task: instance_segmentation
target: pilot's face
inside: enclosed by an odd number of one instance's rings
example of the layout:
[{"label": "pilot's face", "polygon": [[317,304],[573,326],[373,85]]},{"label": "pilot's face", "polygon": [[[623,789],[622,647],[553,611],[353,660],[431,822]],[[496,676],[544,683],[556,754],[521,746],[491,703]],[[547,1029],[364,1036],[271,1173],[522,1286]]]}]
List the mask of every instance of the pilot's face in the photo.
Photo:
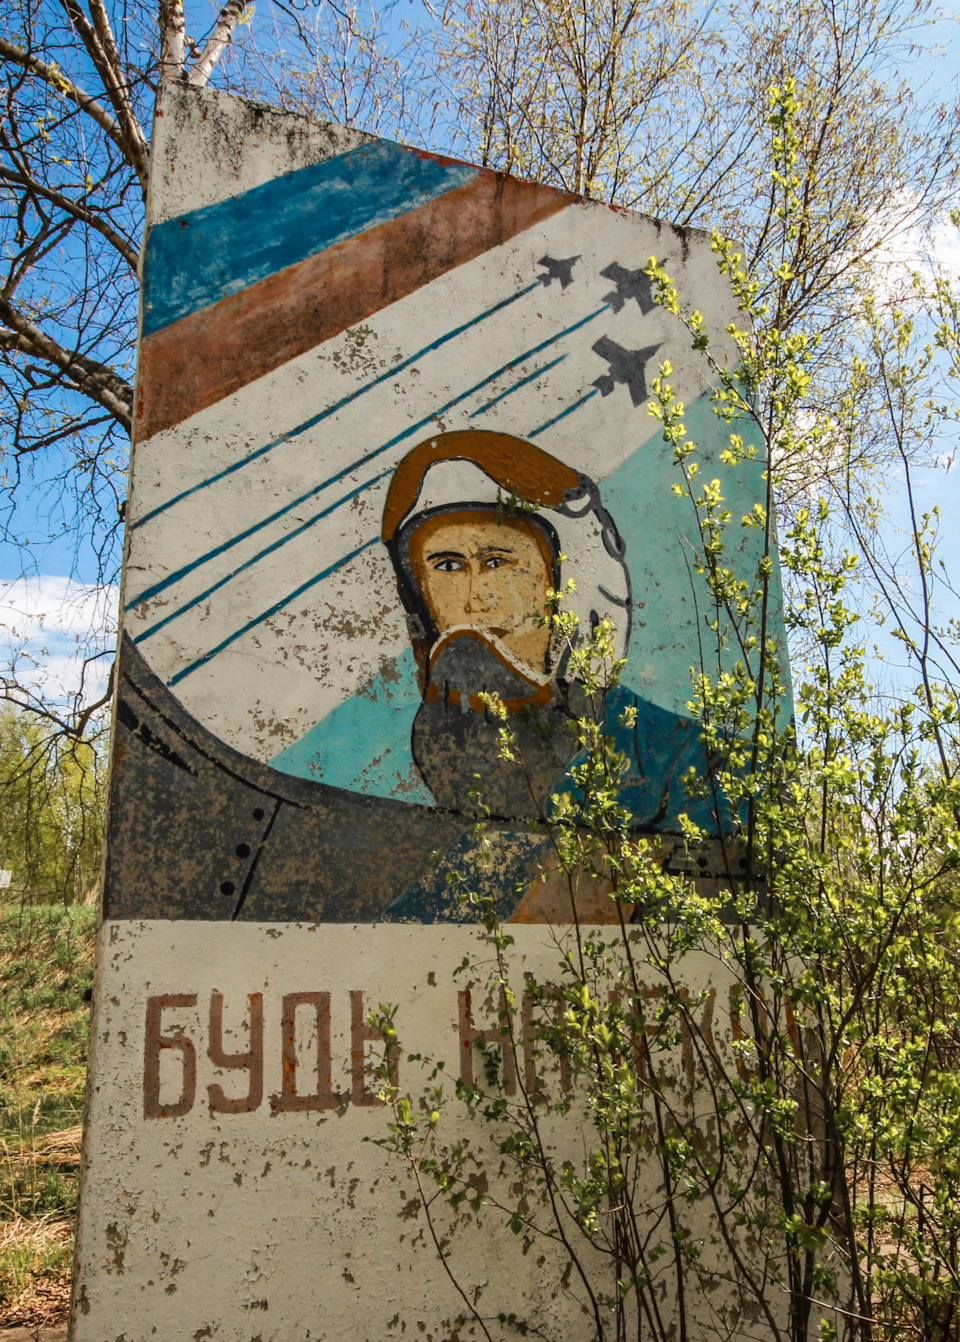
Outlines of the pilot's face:
[{"label": "pilot's face", "polygon": [[423,524],[411,537],[410,552],[413,570],[428,609],[440,635],[453,626],[469,626],[496,636],[513,654],[534,670],[545,672],[550,633],[541,622],[553,576],[536,529],[527,519],[467,511],[442,515]]}]

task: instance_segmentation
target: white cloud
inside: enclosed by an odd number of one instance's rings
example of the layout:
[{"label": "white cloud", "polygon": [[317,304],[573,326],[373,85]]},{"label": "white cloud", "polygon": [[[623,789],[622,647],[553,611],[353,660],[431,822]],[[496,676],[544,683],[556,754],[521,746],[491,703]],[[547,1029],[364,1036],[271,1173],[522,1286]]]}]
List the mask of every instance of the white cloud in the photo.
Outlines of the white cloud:
[{"label": "white cloud", "polygon": [[960,228],[948,217],[935,228],[932,237],[932,250],[935,261],[947,271],[952,278],[960,278]]},{"label": "white cloud", "polygon": [[28,692],[59,702],[70,700],[82,690],[83,701],[89,702],[103,696],[109,674],[110,656],[96,656],[112,648],[117,616],[117,588],[85,585],[61,576],[42,574],[0,581],[0,658],[5,676],[12,677]]},{"label": "white cloud", "polygon": [[876,244],[868,259],[872,285],[878,299],[887,304],[910,303],[913,291],[913,275],[918,274],[929,281],[937,272],[954,281],[960,279],[960,231],[947,212],[931,226],[923,223],[920,202],[915,193],[903,189],[882,217],[878,217],[866,231],[864,240],[867,245]]}]

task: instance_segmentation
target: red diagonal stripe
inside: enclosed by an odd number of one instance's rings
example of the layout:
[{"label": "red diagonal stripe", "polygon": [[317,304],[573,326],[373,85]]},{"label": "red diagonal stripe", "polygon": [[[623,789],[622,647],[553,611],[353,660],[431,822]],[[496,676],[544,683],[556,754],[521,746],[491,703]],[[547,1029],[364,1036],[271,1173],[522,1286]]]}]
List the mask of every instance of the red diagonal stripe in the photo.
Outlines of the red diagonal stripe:
[{"label": "red diagonal stripe", "polygon": [[575,202],[577,198],[555,189],[486,172],[472,182],[391,221],[345,241],[261,281],[154,334],[141,342],[135,436],[139,442],[215,403],[332,336]]}]

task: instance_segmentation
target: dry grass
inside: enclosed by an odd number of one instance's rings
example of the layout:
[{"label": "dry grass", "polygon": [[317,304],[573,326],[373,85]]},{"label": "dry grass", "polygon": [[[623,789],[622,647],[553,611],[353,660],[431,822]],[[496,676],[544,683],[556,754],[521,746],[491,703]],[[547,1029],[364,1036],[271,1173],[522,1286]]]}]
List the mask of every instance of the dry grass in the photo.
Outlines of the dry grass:
[{"label": "dry grass", "polygon": [[51,1325],[61,1322],[66,1316],[69,1303],[73,1232],[71,1222],[51,1216],[38,1218],[15,1218],[0,1225],[0,1327]]},{"label": "dry grass", "polygon": [[3,1157],[13,1167],[24,1169],[56,1168],[61,1169],[75,1168],[79,1165],[82,1134],[82,1124],[29,1141],[18,1150],[11,1150],[4,1145]]}]

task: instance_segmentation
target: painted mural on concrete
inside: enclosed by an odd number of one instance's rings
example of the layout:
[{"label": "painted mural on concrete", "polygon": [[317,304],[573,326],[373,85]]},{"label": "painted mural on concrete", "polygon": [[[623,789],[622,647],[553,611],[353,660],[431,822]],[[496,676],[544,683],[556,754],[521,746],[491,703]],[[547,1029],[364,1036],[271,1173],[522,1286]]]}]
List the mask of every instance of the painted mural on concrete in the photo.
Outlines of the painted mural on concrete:
[{"label": "painted mural on concrete", "polygon": [[[705,239],[537,186],[352,132],[295,119],[274,133],[274,153],[215,150],[219,140],[262,142],[272,115],[208,91],[189,91],[162,114],[146,249],[140,372],[125,584],[124,655],[107,908],[123,915],[424,921],[469,916],[443,893],[430,854],[468,861],[478,775],[504,849],[499,894],[505,918],[548,916],[516,892],[544,856],[525,821],[570,786],[571,720],[583,707],[576,680],[540,620],[548,592],[574,582],[568,602],[584,632],[609,619],[627,667],[607,720],[629,762],[624,798],[638,830],[679,837],[681,812],[708,828],[717,824],[681,781],[708,768],[687,704],[710,599],[691,562],[698,541],[694,511],[671,494],[677,470],[646,408],[651,377],[669,356],[691,432],[709,453],[725,444],[709,405],[710,385],[675,320],[654,304],[644,266],[657,253],[722,330],[734,313]],[[500,758],[496,723],[478,695],[498,692],[529,758],[529,782]],[[761,461],[726,473],[732,511],[748,512],[763,489]],[[155,862],[172,813],[186,834],[176,883]],[[186,127],[208,169],[198,175],[183,158]],[[754,564],[757,532],[744,532],[737,561]],[[618,726],[625,705],[638,709],[635,730]]]},{"label": "painted mural on concrete", "polygon": [[[477,1041],[498,1039],[498,996],[466,966],[479,954],[474,909],[451,894],[447,874],[457,870],[510,921],[517,1001],[526,1012],[525,974],[550,983],[573,916],[570,892],[532,818],[573,786],[571,721],[584,707],[571,649],[540,621],[550,592],[563,589],[581,635],[607,620],[626,669],[605,713],[627,763],[623,797],[638,832],[662,836],[667,862],[679,861],[681,814],[715,825],[681,780],[709,768],[687,702],[710,601],[692,560],[700,538],[690,505],[673,497],[677,469],[646,407],[652,378],[665,358],[706,470],[726,442],[710,407],[710,378],[675,320],[654,304],[644,266],[656,254],[703,314],[720,351],[736,310],[705,237],[466,165],[201,89],[169,85],[161,93],[153,140],[103,912],[98,954],[71,1342],[146,1342],[155,1337],[250,1342],[476,1336],[426,1234],[414,1179],[375,1144],[384,1133],[370,1008],[392,1001],[407,1049],[448,1061],[447,1076],[473,1081]],[[486,1312],[519,1310],[539,1335],[579,1342],[594,1335],[559,1247],[511,1243],[480,1215],[476,1234],[450,1246],[454,1265]],[[702,958],[691,983],[717,1032],[735,1030],[739,1000],[714,959]],[[723,472],[729,509],[744,516],[765,491],[759,459]],[[503,702],[527,763],[524,777],[500,755],[487,694]],[[580,923],[609,921],[613,903],[595,888],[578,893]],[[743,528],[729,559],[753,572],[759,533]],[[556,1140],[577,1143],[576,1130],[558,1120]],[[526,1082],[539,1064],[524,1035]],[[481,849],[475,825],[489,811]]]}]

